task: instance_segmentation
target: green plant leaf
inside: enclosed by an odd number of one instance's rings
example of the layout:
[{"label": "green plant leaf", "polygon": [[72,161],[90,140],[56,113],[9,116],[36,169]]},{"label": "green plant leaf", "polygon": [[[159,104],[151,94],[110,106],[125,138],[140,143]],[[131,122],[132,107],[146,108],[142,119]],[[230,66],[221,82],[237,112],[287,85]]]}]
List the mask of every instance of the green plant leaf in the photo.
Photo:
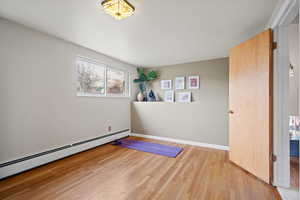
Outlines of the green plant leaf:
[{"label": "green plant leaf", "polygon": [[139,83],[144,82],[144,81],[138,78],[139,79],[134,79],[134,83]]},{"label": "green plant leaf", "polygon": [[155,80],[158,76],[157,72],[155,71],[150,71],[148,74],[148,80]]},{"label": "green plant leaf", "polygon": [[141,74],[139,78],[140,80],[144,82],[145,81],[147,81],[147,76],[145,74]]},{"label": "green plant leaf", "polygon": [[144,69],[142,68],[137,68],[137,72],[139,75],[140,77],[143,73],[144,75]]}]

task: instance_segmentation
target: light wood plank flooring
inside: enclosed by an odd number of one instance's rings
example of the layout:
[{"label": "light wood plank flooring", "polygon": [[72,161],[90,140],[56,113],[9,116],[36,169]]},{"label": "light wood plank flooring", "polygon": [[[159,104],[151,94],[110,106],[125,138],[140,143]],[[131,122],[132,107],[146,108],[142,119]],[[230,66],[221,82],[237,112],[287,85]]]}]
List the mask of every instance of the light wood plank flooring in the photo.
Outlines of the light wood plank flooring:
[{"label": "light wood plank flooring", "polygon": [[[274,188],[260,181],[248,173],[242,170],[229,162],[227,152],[203,148],[158,141],[154,142],[184,147],[184,151],[176,158],[169,158],[119,147],[108,144],[40,167],[10,178],[0,181],[0,199],[29,200],[35,200],[39,199],[46,200],[126,200],[219,200],[275,200],[280,199],[279,195]],[[131,139],[135,139],[147,141],[153,141],[149,139],[144,139],[131,137]]]}]

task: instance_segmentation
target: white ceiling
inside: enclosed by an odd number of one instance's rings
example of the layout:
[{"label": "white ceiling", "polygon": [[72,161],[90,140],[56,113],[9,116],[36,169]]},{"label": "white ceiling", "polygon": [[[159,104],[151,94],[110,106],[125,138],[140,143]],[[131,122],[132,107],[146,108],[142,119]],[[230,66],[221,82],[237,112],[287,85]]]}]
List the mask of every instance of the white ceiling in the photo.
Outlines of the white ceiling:
[{"label": "white ceiling", "polygon": [[278,0],[129,0],[136,8],[136,14],[120,22],[105,14],[99,4],[102,0],[0,0],[0,16],[23,24],[36,29],[56,36],[137,66],[149,66],[153,67],[174,64],[189,62],[228,56],[228,52],[230,48],[264,29]]}]

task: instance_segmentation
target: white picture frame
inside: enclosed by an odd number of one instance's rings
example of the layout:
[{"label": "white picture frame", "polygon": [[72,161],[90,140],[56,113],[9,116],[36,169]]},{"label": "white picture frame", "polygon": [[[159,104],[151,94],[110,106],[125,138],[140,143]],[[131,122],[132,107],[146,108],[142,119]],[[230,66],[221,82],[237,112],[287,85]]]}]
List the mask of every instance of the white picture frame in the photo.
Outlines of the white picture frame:
[{"label": "white picture frame", "polygon": [[176,77],[175,80],[175,90],[181,90],[185,89],[185,77]]},{"label": "white picture frame", "polygon": [[165,91],[164,96],[164,101],[167,102],[174,102],[174,91],[172,90],[167,90],[169,91]]},{"label": "white picture frame", "polygon": [[199,76],[189,76],[188,79],[188,88],[191,89],[199,89],[199,80],[200,80]]},{"label": "white picture frame", "polygon": [[178,102],[185,102],[183,103],[191,102],[191,92],[181,92],[179,93],[178,94]]},{"label": "white picture frame", "polygon": [[171,90],[172,88],[172,80],[161,80],[161,89],[164,90]]}]

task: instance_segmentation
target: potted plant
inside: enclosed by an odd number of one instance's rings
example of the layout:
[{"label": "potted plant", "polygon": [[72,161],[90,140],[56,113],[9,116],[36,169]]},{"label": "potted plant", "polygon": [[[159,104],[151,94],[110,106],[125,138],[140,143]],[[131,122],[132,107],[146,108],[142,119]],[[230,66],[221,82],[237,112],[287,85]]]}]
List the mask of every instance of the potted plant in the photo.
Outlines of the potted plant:
[{"label": "potted plant", "polygon": [[147,73],[146,73],[144,68],[137,68],[138,78],[136,79],[134,79],[134,83],[137,83],[140,91],[137,96],[137,100],[140,101],[144,101],[144,100],[147,96],[147,91],[146,93],[147,88],[147,84],[151,81],[155,80],[158,76],[157,72],[152,70]]}]

